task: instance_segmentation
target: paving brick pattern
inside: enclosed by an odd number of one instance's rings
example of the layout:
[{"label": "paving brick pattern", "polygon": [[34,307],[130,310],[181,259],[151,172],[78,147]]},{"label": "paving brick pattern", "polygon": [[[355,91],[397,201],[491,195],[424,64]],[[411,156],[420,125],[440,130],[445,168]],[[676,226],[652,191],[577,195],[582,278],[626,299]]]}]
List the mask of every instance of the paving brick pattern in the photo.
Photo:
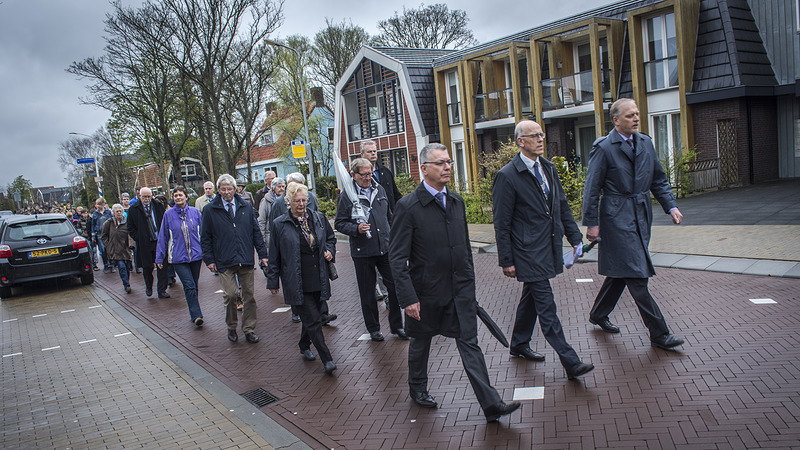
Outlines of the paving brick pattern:
[{"label": "paving brick pattern", "polygon": [[[632,299],[625,293],[611,318],[623,331],[617,335],[606,334],[587,322],[587,315],[602,280],[594,263],[581,263],[552,281],[566,337],[584,360],[595,364],[596,370],[577,381],[568,381],[555,353],[545,342],[537,326],[531,347],[547,356],[542,364],[513,359],[481,324],[479,337],[493,382],[504,400],[511,401],[515,388],[544,386],[544,399],[523,401],[522,409],[497,424],[486,424],[465,375],[453,340],[434,338],[430,363],[430,391],[441,406],[433,411],[418,408],[407,398],[407,344],[390,335],[385,311],[381,319],[386,342],[357,341],[365,331],[347,243],[339,243],[337,261],[340,278],[333,283],[332,311],[340,315],[334,326],[323,329],[338,369],[334,377],[324,375],[320,361],[302,361],[297,344],[301,326],[291,323],[289,313],[271,313],[284,305],[281,296],[267,293],[262,273],[256,272],[256,297],[259,305],[258,344],[228,343],[218,279],[204,269],[200,278],[200,300],[207,325],[197,330],[191,323],[179,284],[171,289],[172,299],[145,299],[140,275],[133,276],[133,294],[125,295],[115,274],[101,275],[97,279],[117,300],[240,394],[260,386],[281,399],[261,410],[315,448],[379,449],[400,448],[436,449],[477,448],[797,448],[800,444],[800,307],[800,280],[659,268],[650,285],[674,333],[688,342],[676,353],[653,348]],[[493,254],[476,254],[475,258],[479,300],[509,336],[522,285],[502,276]],[[755,305],[750,298],[773,298],[776,304]],[[593,282],[576,283],[588,277]]]},{"label": "paving brick pattern", "polygon": [[70,286],[54,292],[51,286],[42,289],[28,288],[24,295],[0,301],[0,312],[2,336],[0,374],[2,381],[2,430],[0,434],[0,448],[271,448],[267,442],[217,402],[209,401],[207,393],[104,306],[89,287]]}]

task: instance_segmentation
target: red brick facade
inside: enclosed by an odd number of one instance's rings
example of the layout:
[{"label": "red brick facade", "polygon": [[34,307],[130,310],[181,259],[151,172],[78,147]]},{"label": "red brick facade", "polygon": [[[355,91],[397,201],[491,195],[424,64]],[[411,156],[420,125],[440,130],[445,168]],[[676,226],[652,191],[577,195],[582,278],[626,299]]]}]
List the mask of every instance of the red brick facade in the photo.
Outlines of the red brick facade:
[{"label": "red brick facade", "polygon": [[[778,145],[776,132],[776,107],[774,98],[768,97],[750,98],[749,99],[750,113],[750,127],[748,127],[748,98],[737,98],[693,105],[694,129],[695,143],[699,159],[713,159],[718,157],[717,130],[717,120],[734,119],[737,131],[736,136],[738,169],[738,181],[743,184],[749,184],[751,171],[750,163],[752,159],[752,181],[756,183],[778,178]],[[750,142],[752,129],[752,145]]]}]

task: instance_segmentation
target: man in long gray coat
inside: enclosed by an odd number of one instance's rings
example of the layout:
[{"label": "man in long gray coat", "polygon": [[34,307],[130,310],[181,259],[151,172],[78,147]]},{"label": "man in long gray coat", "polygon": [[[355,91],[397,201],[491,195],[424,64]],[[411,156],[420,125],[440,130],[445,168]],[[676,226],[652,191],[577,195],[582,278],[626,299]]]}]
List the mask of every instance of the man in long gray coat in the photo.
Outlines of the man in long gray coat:
[{"label": "man in long gray coat", "polygon": [[408,356],[410,396],[417,405],[427,408],[437,408],[437,403],[428,392],[427,368],[432,337],[438,334],[454,338],[469,380],[488,422],[493,422],[519,408],[519,402],[504,404],[495,388],[491,386],[484,357],[477,339],[477,307],[474,268],[468,234],[464,201],[459,195],[446,189],[452,164],[446,147],[440,144],[428,144],[420,151],[419,160],[424,180],[415,191],[401,199],[396,205],[390,239],[389,258],[399,303],[406,313],[406,333],[411,337]]},{"label": "man in long gray coat", "polygon": [[570,380],[590,372],[595,366],[581,361],[573,347],[567,343],[556,309],[555,299],[549,280],[563,271],[562,241],[566,231],[567,240],[577,249],[583,238],[572,214],[554,165],[543,157],[545,136],[539,124],[530,120],[522,120],[515,127],[515,139],[520,152],[496,176],[493,188],[493,214],[499,262],[504,275],[523,282],[523,290],[517,310],[510,347],[510,355],[532,361],[542,361],[546,358],[529,347],[537,317],[547,341],[556,351]]},{"label": "man in long gray coat", "polygon": [[600,274],[607,276],[589,315],[589,321],[610,333],[618,333],[620,329],[608,319],[626,285],[634,299],[644,322],[650,332],[652,346],[670,350],[683,344],[683,340],[671,334],[660,310],[648,289],[648,280],[655,272],[648,250],[651,233],[652,217],[650,191],[676,224],[680,224],[683,217],[678,208],[666,175],[657,157],[651,138],[638,132],[639,111],[633,99],[619,99],[611,106],[611,114],[615,127],[607,136],[596,141],[590,154],[589,165],[585,183],[583,210],[583,224],[587,226],[587,238],[591,241],[601,238],[598,267]]}]

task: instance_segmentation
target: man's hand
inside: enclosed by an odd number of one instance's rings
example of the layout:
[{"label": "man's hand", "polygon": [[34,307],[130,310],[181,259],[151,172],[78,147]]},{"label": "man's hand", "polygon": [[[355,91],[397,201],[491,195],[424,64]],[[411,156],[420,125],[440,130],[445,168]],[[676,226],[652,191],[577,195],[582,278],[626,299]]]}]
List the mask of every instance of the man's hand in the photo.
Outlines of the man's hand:
[{"label": "man's hand", "polygon": [[268,264],[268,260],[267,258],[264,258],[260,259],[260,265],[262,265],[266,266]]},{"label": "man's hand", "polygon": [[163,268],[163,264],[159,263],[156,263],[156,267],[159,269],[162,269]]},{"label": "man's hand", "polygon": [[404,310],[405,314],[414,319],[419,321],[420,320],[420,303],[418,302],[404,308]]},{"label": "man's hand", "polygon": [[333,259],[333,255],[330,251],[326,250],[325,251],[323,254],[324,257],[326,261],[330,261]]},{"label": "man's hand", "polygon": [[365,222],[363,223],[359,223],[358,226],[358,232],[361,234],[365,234],[369,231],[371,226],[370,225],[370,224]]},{"label": "man's hand", "polygon": [[270,289],[271,294],[277,294],[279,291],[279,289]]},{"label": "man's hand", "polygon": [[682,213],[677,209],[679,208],[673,208],[670,212],[671,217],[672,215],[672,220],[674,224],[681,224],[683,217]]},{"label": "man's hand", "polygon": [[507,267],[503,267],[502,270],[504,275],[508,277],[515,278],[516,274],[515,266],[511,266]]},{"label": "man's hand", "polygon": [[591,242],[596,241],[599,236],[599,226],[589,226],[591,227],[587,227],[586,236],[590,243]]},{"label": "man's hand", "polygon": [[215,263],[212,263],[207,265],[208,269],[212,272],[217,272],[217,268]]}]

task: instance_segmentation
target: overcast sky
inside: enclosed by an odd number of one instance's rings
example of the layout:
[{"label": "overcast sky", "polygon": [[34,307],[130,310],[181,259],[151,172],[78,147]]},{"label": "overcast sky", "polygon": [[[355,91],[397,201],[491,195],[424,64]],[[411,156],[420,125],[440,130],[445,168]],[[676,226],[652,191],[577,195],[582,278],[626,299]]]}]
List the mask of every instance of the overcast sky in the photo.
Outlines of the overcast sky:
[{"label": "overcast sky", "polygon": [[[69,132],[91,134],[103,125],[110,116],[107,111],[79,103],[79,98],[86,96],[85,83],[64,71],[71,62],[102,55],[104,44],[104,16],[111,8],[106,0],[0,0],[0,190],[4,191],[6,186],[21,174],[36,187],[65,185],[64,172],[57,162],[59,142],[69,139]],[[567,1],[533,0],[522,2],[515,0],[461,0],[457,2],[446,2],[450,8],[466,10],[475,37],[482,43],[613,2],[609,0],[571,0]],[[302,34],[311,37],[325,25],[325,16],[337,22],[349,18],[372,34],[377,34],[376,23],[391,16],[397,11],[401,13],[404,6],[416,9],[422,2],[345,0],[286,0],[284,8],[285,21],[274,37]],[[123,5],[139,5],[141,0],[121,0]]]}]

